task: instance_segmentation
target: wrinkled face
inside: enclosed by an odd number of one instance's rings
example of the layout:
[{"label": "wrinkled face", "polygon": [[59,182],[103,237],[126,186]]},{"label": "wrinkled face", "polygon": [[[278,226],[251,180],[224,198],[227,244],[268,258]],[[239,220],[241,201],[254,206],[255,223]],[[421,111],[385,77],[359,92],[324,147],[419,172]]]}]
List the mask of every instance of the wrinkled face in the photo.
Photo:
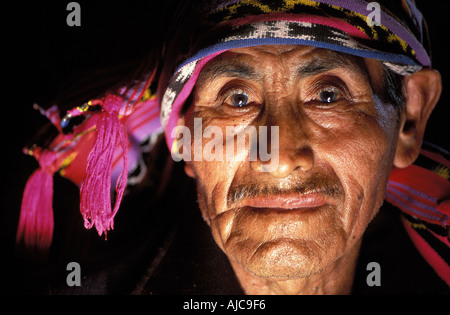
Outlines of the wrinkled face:
[{"label": "wrinkled face", "polygon": [[[357,244],[369,223],[383,202],[385,189],[394,156],[398,133],[396,110],[390,105],[381,103],[375,92],[381,84],[381,62],[353,57],[335,52],[306,46],[260,46],[230,50],[212,60],[203,68],[194,93],[194,102],[184,117],[184,124],[194,132],[194,118],[201,122],[202,131],[211,126],[217,130],[214,147],[205,136],[200,146],[216,154],[223,154],[223,159],[208,161],[203,158],[186,162],[186,172],[196,179],[199,205],[205,219],[209,224],[215,241],[231,260],[253,274],[263,277],[291,278],[308,276],[321,270],[344,255]],[[238,145],[227,140],[226,127],[235,127],[234,138],[253,125],[258,133],[258,145],[265,141],[268,149],[277,160],[276,167],[265,168],[271,162],[260,158],[250,159],[250,139],[238,151],[239,159],[227,159],[226,150]],[[267,126],[267,135],[261,137],[260,126]],[[278,137],[271,137],[272,127],[278,127]],[[223,151],[218,151],[219,145],[223,145]],[[193,139],[192,150],[197,145]]]}]

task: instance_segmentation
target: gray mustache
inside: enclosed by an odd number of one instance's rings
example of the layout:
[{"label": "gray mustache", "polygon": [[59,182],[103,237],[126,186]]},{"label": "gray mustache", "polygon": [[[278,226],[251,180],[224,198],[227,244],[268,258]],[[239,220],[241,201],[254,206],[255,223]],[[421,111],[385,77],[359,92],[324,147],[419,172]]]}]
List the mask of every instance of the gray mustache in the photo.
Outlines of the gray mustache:
[{"label": "gray mustache", "polygon": [[289,179],[289,184],[283,183],[284,188],[280,188],[280,183],[260,183],[256,178],[253,183],[231,185],[231,186],[227,196],[227,206],[230,207],[248,198],[261,198],[270,196],[273,197],[281,197],[294,194],[302,194],[319,193],[332,198],[337,199],[343,195],[343,187],[337,179],[331,179],[323,175],[312,175],[305,180],[297,177]]}]

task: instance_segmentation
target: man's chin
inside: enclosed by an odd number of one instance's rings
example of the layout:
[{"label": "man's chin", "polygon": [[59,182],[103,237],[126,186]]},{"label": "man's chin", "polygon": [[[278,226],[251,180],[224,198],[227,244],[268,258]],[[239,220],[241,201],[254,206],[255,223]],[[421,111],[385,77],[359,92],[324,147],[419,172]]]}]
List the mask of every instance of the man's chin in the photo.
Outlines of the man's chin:
[{"label": "man's chin", "polygon": [[249,257],[245,254],[241,255],[238,253],[227,253],[229,258],[236,261],[239,266],[248,272],[256,276],[264,278],[283,279],[305,278],[320,271],[328,263],[322,259],[324,256],[321,250],[314,249],[315,245],[309,245],[302,241],[295,241],[291,239],[288,240],[284,239],[282,240],[272,241],[264,243],[257,247],[253,254]]}]

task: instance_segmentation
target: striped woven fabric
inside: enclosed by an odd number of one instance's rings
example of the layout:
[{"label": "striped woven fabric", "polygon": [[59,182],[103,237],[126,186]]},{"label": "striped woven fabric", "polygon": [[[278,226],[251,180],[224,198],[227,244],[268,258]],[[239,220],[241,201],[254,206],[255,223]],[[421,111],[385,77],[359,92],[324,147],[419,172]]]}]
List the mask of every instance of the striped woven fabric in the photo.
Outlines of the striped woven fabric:
[{"label": "striped woven fabric", "polygon": [[449,153],[429,143],[424,143],[420,156],[414,164],[404,169],[394,169],[391,173],[386,193],[386,201],[400,209],[403,216],[403,222],[407,232],[414,244],[425,259],[445,282],[450,286],[450,228],[450,164]]}]

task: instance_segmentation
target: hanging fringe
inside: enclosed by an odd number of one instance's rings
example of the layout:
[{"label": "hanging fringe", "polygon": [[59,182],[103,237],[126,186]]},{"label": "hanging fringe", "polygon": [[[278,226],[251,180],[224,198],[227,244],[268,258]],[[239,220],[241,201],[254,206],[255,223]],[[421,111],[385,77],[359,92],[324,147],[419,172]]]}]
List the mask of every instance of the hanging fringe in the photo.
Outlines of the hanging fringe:
[{"label": "hanging fringe", "polygon": [[[108,95],[103,102],[103,112],[99,115],[96,125],[96,138],[95,143],[88,157],[85,177],[80,188],[80,210],[84,220],[84,224],[87,229],[95,226],[99,235],[105,234],[105,239],[108,230],[113,229],[113,220],[118,210],[126,187],[128,175],[128,136],[119,118],[118,110],[119,112],[123,99],[115,95]],[[116,183],[116,191],[115,204],[113,209],[111,209],[111,171],[113,156],[119,142],[121,146],[123,154],[123,169]]]},{"label": "hanging fringe", "polygon": [[28,180],[25,188],[22,200],[21,210],[18,228],[16,236],[16,243],[23,241],[26,248],[44,252],[48,251],[52,242],[54,225],[53,214],[53,174],[57,171],[57,167],[53,165],[56,157],[55,153],[51,151],[44,151],[39,157],[40,168],[33,173]]}]

